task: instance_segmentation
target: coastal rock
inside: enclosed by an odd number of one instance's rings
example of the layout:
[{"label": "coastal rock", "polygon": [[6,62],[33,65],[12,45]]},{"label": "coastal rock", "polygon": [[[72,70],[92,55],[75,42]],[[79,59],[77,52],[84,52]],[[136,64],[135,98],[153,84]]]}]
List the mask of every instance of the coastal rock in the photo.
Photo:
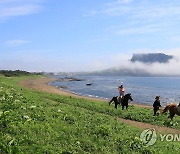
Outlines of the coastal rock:
[{"label": "coastal rock", "polygon": [[137,62],[137,61],[145,63],[156,63],[154,62],[163,63],[168,63],[169,61],[169,60],[173,59],[173,56],[171,55],[167,55],[163,53],[149,53],[147,54],[133,54],[133,56],[130,61],[133,62]]}]

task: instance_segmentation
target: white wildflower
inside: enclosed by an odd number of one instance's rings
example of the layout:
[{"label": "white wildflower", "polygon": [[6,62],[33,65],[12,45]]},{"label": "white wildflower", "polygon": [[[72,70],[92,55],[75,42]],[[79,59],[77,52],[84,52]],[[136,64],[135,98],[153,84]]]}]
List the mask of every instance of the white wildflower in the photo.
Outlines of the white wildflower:
[{"label": "white wildflower", "polygon": [[27,115],[22,116],[26,119],[27,119],[31,118]]},{"label": "white wildflower", "polygon": [[5,111],[4,114],[5,115],[9,113],[11,111]]},{"label": "white wildflower", "polygon": [[13,98],[12,94],[11,96],[10,94],[9,98]]},{"label": "white wildflower", "polygon": [[59,109],[58,112],[62,112],[63,111]]},{"label": "white wildflower", "polygon": [[16,100],[13,102],[18,103],[21,101],[16,99]]},{"label": "white wildflower", "polygon": [[22,106],[21,105],[21,109],[27,110],[26,109],[26,107]]},{"label": "white wildflower", "polygon": [[0,101],[4,101],[5,99],[5,97],[4,96],[0,98]]},{"label": "white wildflower", "polygon": [[36,108],[36,106],[32,106],[34,105],[30,106],[30,109]]},{"label": "white wildflower", "polygon": [[23,99],[23,96],[20,96],[21,99]]}]

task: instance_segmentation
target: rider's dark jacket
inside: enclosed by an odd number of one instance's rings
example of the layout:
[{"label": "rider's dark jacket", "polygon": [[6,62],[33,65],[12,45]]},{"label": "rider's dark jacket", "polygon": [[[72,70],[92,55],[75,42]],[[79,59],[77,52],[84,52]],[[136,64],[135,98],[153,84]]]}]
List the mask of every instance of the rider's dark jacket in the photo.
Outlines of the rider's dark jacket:
[{"label": "rider's dark jacket", "polygon": [[153,105],[154,109],[155,108],[161,107],[160,102],[160,100],[155,100],[154,104]]}]

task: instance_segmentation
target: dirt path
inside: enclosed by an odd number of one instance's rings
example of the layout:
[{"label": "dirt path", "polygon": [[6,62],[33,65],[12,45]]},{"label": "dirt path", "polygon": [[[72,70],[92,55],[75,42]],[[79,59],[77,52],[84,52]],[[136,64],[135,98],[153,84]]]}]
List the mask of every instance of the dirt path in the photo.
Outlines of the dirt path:
[{"label": "dirt path", "polygon": [[125,119],[121,118],[118,117],[117,120],[126,124],[128,124],[141,129],[144,130],[144,129],[153,128],[159,133],[160,133],[169,134],[167,133],[176,134],[180,134],[180,130],[166,127],[154,125],[146,123],[136,121],[130,120]]},{"label": "dirt path", "polygon": [[[49,78],[37,78],[35,79],[30,79],[21,81],[20,84],[21,85],[25,87],[27,87],[32,89],[46,92],[51,93],[59,94],[60,95],[71,96],[79,98],[84,98],[92,100],[107,102],[109,100],[100,99],[96,98],[92,98],[81,96],[60,90],[60,89],[50,85],[47,84],[50,82],[52,82],[56,80],[57,79]],[[133,120],[129,120],[121,118],[118,117],[117,120],[124,123],[128,124],[141,129],[143,130],[149,128],[155,128],[157,132],[164,133],[175,133],[180,134],[180,130],[170,128],[166,127],[158,126],[146,123],[134,121]],[[152,107],[148,106],[137,104],[131,103],[135,106],[146,108],[150,108]]]}]

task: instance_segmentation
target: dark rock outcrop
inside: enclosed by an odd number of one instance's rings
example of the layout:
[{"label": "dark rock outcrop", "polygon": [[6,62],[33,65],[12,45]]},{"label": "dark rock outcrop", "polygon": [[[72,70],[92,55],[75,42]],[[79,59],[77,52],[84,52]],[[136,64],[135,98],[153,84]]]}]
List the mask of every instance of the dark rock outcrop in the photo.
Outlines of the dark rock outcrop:
[{"label": "dark rock outcrop", "polygon": [[153,63],[157,62],[162,63],[168,63],[170,59],[173,59],[173,56],[164,54],[165,53],[149,53],[147,54],[133,54],[133,57],[131,58],[131,62],[137,62],[137,61],[145,63]]}]

